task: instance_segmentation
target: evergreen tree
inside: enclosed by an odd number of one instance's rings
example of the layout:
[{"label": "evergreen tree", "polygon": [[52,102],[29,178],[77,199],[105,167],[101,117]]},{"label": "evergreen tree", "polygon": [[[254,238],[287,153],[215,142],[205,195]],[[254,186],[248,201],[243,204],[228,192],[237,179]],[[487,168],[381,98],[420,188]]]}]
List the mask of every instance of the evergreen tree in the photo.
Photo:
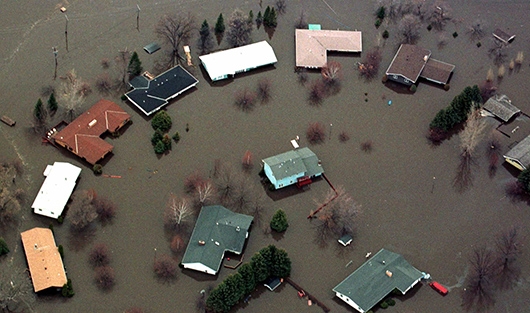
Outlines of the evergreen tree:
[{"label": "evergreen tree", "polygon": [[268,27],[269,25],[270,14],[271,10],[270,6],[267,6],[267,7],[264,12],[263,17],[263,24]]},{"label": "evergreen tree", "polygon": [[268,27],[273,28],[277,27],[277,13],[274,7],[272,7],[270,11],[269,17],[268,20]]},{"label": "evergreen tree", "polygon": [[256,23],[257,28],[261,28],[260,27],[262,24],[264,19],[262,15],[261,11],[259,11],[255,21]]},{"label": "evergreen tree", "polygon": [[285,212],[279,208],[273,216],[270,222],[270,225],[271,229],[277,232],[284,232],[287,228],[289,226]]},{"label": "evergreen tree", "polygon": [[44,124],[47,116],[47,113],[45,108],[41,99],[39,98],[34,108],[33,114],[34,118],[36,124],[40,126]]},{"label": "evergreen tree", "polygon": [[3,237],[0,237],[0,256],[4,255],[10,252],[8,246]]},{"label": "evergreen tree", "polygon": [[242,299],[245,294],[244,283],[242,277],[239,273],[235,273],[228,276],[224,281],[226,285],[228,290],[230,291],[226,300],[230,306],[230,307],[234,306],[238,301]]},{"label": "evergreen tree", "polygon": [[256,283],[260,283],[264,281],[268,278],[270,274],[268,265],[266,260],[262,254],[261,253],[257,253],[252,256],[250,263],[252,267],[254,270],[255,281]]},{"label": "evergreen tree", "polygon": [[208,22],[204,20],[199,31],[198,47],[200,55],[209,53],[213,48],[214,44],[213,43],[213,39]]},{"label": "evergreen tree", "polygon": [[53,113],[57,111],[58,107],[58,104],[56,99],[54,95],[54,93],[51,93],[48,100],[48,110]]},{"label": "evergreen tree", "polygon": [[225,29],[225,25],[224,20],[222,13],[218,16],[218,17],[214,30],[216,35],[220,35],[224,33]]},{"label": "evergreen tree", "polygon": [[286,251],[282,249],[276,249],[273,255],[273,259],[271,265],[271,276],[282,277],[286,277],[290,275],[291,269],[291,261]]},{"label": "evergreen tree", "polygon": [[128,71],[130,75],[130,77],[134,77],[140,75],[143,69],[142,64],[136,51],[135,50],[131,56],[128,66]]},{"label": "evergreen tree", "polygon": [[525,169],[527,170],[523,170],[518,176],[518,180],[522,185],[524,189],[526,192],[530,192],[530,169]]},{"label": "evergreen tree", "polygon": [[248,15],[248,21],[249,25],[253,26],[254,22],[254,15],[252,10],[251,9]]},{"label": "evergreen tree", "polygon": [[171,118],[166,111],[158,111],[160,112],[156,113],[151,122],[151,124],[154,130],[158,129],[164,133],[168,131],[171,127],[172,126],[172,122]]},{"label": "evergreen tree", "polygon": [[256,288],[256,283],[255,279],[254,270],[250,263],[246,262],[248,263],[245,263],[239,267],[238,272],[241,276],[243,280],[244,295],[249,294]]},{"label": "evergreen tree", "polygon": [[223,281],[216,287],[211,291],[206,301],[206,305],[208,309],[214,312],[228,312],[232,307],[227,303],[226,299],[228,294],[230,293],[227,286]]}]

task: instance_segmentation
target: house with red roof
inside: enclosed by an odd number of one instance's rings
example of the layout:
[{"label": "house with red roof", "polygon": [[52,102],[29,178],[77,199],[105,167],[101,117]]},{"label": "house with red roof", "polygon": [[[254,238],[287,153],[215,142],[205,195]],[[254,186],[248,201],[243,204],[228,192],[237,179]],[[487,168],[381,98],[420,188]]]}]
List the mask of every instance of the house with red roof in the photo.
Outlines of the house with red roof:
[{"label": "house with red roof", "polygon": [[92,165],[104,158],[107,154],[113,150],[113,146],[100,137],[107,132],[115,133],[130,121],[130,115],[126,112],[117,104],[108,100],[102,99],[60,131],[53,133],[52,137],[54,142],[82,158]]}]

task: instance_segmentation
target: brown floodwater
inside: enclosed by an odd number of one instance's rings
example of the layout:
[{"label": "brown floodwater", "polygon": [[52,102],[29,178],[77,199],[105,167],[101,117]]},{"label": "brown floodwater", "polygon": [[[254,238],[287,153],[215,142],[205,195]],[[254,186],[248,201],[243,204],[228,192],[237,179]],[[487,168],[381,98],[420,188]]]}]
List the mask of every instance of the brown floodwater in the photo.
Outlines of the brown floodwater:
[{"label": "brown floodwater", "polygon": [[[169,193],[183,194],[183,179],[197,169],[208,176],[216,158],[230,163],[237,169],[246,150],[252,151],[256,161],[291,149],[289,140],[299,135],[304,146],[307,124],[318,121],[325,125],[330,140],[310,148],[321,158],[327,176],[335,186],[343,186],[363,208],[353,244],[345,249],[332,240],[326,248],[314,244],[315,231],[306,217],[330,189],[324,180],[319,180],[304,192],[292,192],[286,197],[265,197],[266,209],[263,219],[266,223],[278,208],[285,210],[291,227],[279,238],[264,234],[258,226],[253,228],[244,253],[249,256],[270,243],[287,250],[293,263],[292,279],[323,302],[334,312],[355,312],[334,296],[332,289],[364,261],[366,252],[376,252],[383,247],[404,255],[409,262],[451,289],[449,295],[443,298],[425,285],[418,286],[406,297],[397,299],[397,304],[388,312],[464,312],[460,306],[462,285],[473,249],[482,246],[493,247],[495,235],[513,226],[519,226],[524,237],[530,218],[528,203],[507,200],[504,190],[505,184],[515,177],[509,167],[501,165],[493,177],[489,175],[484,146],[479,147],[471,185],[464,191],[455,190],[453,183],[459,159],[459,139],[456,135],[435,148],[424,137],[432,117],[466,86],[483,82],[490,67],[497,70],[487,52],[492,46],[491,33],[497,26],[518,36],[506,49],[507,62],[522,50],[529,56],[528,19],[530,2],[481,0],[451,1],[453,22],[449,22],[443,32],[428,31],[423,24],[419,45],[432,50],[432,57],[457,65],[449,91],[421,82],[416,93],[412,94],[384,86],[380,79],[398,46],[395,23],[374,28],[375,1],[287,0],[287,13],[278,18],[278,27],[271,39],[261,28],[253,32],[253,41],[268,39],[279,60],[275,66],[245,74],[213,85],[198,67],[192,70],[200,82],[195,89],[168,105],[167,110],[175,122],[172,131],[180,131],[181,140],[168,155],[156,157],[150,144],[152,130],[147,119],[130,105],[120,102],[119,97],[110,97],[131,114],[133,122],[119,139],[106,138],[115,146],[113,155],[105,160],[104,173],[123,176],[117,179],[93,176],[89,166],[66,152],[44,145],[30,129],[31,113],[43,87],[50,85],[58,88],[60,79],[53,81],[54,61],[51,46],[58,46],[58,76],[74,68],[79,76],[91,82],[104,71],[99,62],[104,58],[113,59],[119,49],[137,50],[145,69],[150,70],[163,52],[147,55],[141,47],[156,40],[154,25],[163,13],[192,11],[200,22],[205,19],[212,25],[220,12],[226,19],[235,8],[257,13],[260,9],[258,0],[194,1],[141,1],[140,31],[136,30],[136,1],[68,1],[68,25],[56,2],[28,0],[24,1],[3,1],[0,23],[0,72],[2,76],[0,112],[17,120],[16,128],[0,125],[0,157],[9,159],[18,155],[27,167],[24,177],[29,196],[20,225],[2,233],[14,251],[10,254],[19,265],[26,266],[18,232],[34,227],[54,224],[57,243],[65,246],[65,264],[77,295],[72,298],[40,297],[35,304],[36,312],[122,312],[129,307],[138,306],[149,312],[195,312],[195,300],[201,290],[218,283],[233,271],[223,267],[218,277],[182,270],[174,283],[162,283],[153,276],[152,265],[157,255],[170,254],[168,237],[163,228],[162,212]],[[320,23],[323,29],[362,30],[364,52],[377,45],[377,33],[388,28],[391,37],[383,44],[383,57],[379,77],[370,83],[360,79],[355,65],[363,55],[331,54],[329,59],[340,62],[343,70],[342,88],[338,94],[326,98],[320,106],[309,106],[307,89],[299,84],[294,70],[294,23],[303,8],[310,23]],[[119,211],[112,224],[98,225],[93,235],[81,237],[72,236],[67,226],[33,215],[29,207],[44,178],[42,173],[46,165],[55,161],[68,161],[83,168],[77,190],[92,188],[119,205]],[[322,312],[318,306],[308,307],[291,286],[285,285],[273,292],[263,290],[254,293],[249,303],[236,308],[234,312]],[[496,303],[491,312],[530,312],[528,295],[530,266],[528,249],[524,245],[519,262],[522,274],[513,290],[495,292]],[[97,242],[107,243],[112,252],[111,266],[116,270],[116,285],[111,291],[101,292],[94,283],[94,272],[87,260],[90,247]],[[507,94],[521,110],[530,112],[527,82],[530,76],[526,59],[519,71],[507,74],[498,85],[499,92]],[[272,81],[272,101],[249,112],[242,112],[233,105],[234,93],[245,88],[254,89],[262,77]],[[486,32],[480,48],[466,34],[467,27],[477,19],[483,21]],[[102,96],[94,89],[82,108],[87,109]],[[362,152],[360,144],[368,139],[374,144],[371,153]],[[347,132],[352,138],[344,144],[338,140],[338,133]],[[258,164],[248,177],[259,184]],[[63,33],[68,26],[68,52]],[[311,81],[319,77],[318,72],[308,73]],[[107,72],[116,77],[116,70],[112,68]],[[272,5],[273,1],[263,1],[263,6]],[[447,43],[439,48],[440,37]]]}]

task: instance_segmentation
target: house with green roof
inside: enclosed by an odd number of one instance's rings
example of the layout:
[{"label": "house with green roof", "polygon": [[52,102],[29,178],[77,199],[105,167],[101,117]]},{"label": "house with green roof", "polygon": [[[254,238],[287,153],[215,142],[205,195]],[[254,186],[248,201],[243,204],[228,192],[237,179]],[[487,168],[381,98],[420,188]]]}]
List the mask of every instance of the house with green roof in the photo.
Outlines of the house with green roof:
[{"label": "house with green roof", "polygon": [[304,147],[286,152],[278,155],[267,158],[262,160],[264,173],[272,184],[276,190],[277,189],[295,184],[303,180],[306,181],[313,178],[321,176],[324,172],[322,165],[315,153],[308,148]]},{"label": "house with green roof", "polygon": [[385,249],[383,248],[339,284],[332,289],[338,297],[361,313],[367,312],[376,305],[395,289],[404,294],[413,287],[423,278],[424,274],[407,262],[402,255],[395,253]]},{"label": "house with green roof", "polygon": [[238,254],[242,253],[253,217],[243,214],[235,213],[220,205],[214,205],[210,206],[204,206],[201,210],[190,239],[181,263],[184,268],[191,269],[213,275],[216,275],[221,265],[225,252],[229,251]]}]

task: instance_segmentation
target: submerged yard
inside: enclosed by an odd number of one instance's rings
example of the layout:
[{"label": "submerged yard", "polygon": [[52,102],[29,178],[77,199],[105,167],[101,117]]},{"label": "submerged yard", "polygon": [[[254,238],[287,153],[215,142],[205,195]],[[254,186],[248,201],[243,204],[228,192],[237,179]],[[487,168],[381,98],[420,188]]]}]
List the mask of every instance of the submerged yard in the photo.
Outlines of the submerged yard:
[{"label": "submerged yard", "polygon": [[[442,31],[428,30],[423,22],[418,44],[432,51],[433,56],[456,66],[448,91],[435,84],[420,82],[414,94],[399,86],[380,82],[399,45],[397,25],[391,22],[374,27],[376,1],[288,0],[286,13],[279,16],[276,31],[268,35],[263,28],[253,30],[253,42],[268,40],[279,60],[276,64],[212,84],[195,54],[195,37],[190,45],[195,66],[188,69],[200,83],[164,108],[173,119],[172,131],[179,131],[180,140],[167,155],[156,156],[150,141],[153,132],[149,118],[129,103],[121,101],[119,95],[102,95],[93,87],[80,112],[104,97],[117,103],[133,117],[118,139],[108,136],[104,139],[115,147],[112,154],[103,161],[103,176],[94,176],[91,166],[67,152],[42,143],[31,127],[33,107],[46,86],[60,87],[61,77],[72,69],[91,84],[104,72],[117,78],[116,68],[102,69],[101,59],[113,60],[121,49],[137,50],[145,70],[152,71],[164,52],[144,53],[144,45],[158,41],[153,26],[165,12],[192,12],[200,24],[205,18],[212,27],[221,12],[226,20],[233,10],[260,12],[260,1],[143,1],[137,30],[137,10],[135,1],[70,1],[68,5],[29,0],[24,3],[5,3],[0,26],[3,42],[0,48],[0,72],[3,76],[1,112],[17,121],[15,128],[0,124],[0,159],[21,158],[26,168],[21,182],[28,193],[19,224],[0,229],[12,251],[0,263],[12,261],[26,268],[19,232],[53,224],[56,242],[65,248],[64,264],[76,294],[67,300],[58,296],[39,296],[35,304],[36,312],[122,312],[131,307],[141,307],[146,312],[196,312],[195,302],[201,293],[235,271],[223,267],[217,276],[179,269],[176,281],[162,282],[153,274],[153,262],[166,254],[179,259],[183,256],[170,251],[171,235],[164,229],[163,212],[171,193],[184,198],[184,180],[195,172],[212,178],[217,159],[227,164],[262,197],[265,209],[260,223],[253,224],[245,250],[245,259],[271,243],[287,251],[292,261],[291,278],[335,312],[356,312],[333,294],[331,289],[362,264],[366,254],[384,248],[403,255],[407,261],[450,289],[444,298],[422,283],[404,296],[395,298],[397,302],[388,312],[463,312],[461,294],[474,248],[495,246],[495,236],[515,226],[526,240],[530,218],[528,202],[510,200],[504,189],[519,173],[502,161],[493,174],[488,169],[486,140],[477,149],[468,186],[460,190],[454,186],[461,154],[458,133],[438,145],[431,145],[426,138],[429,123],[438,111],[448,105],[466,86],[484,83],[489,69],[498,69],[488,51],[494,46],[491,32],[498,27],[517,34],[513,42],[503,49],[505,67],[521,50],[530,55],[526,16],[530,3],[507,1],[449,1],[451,18]],[[329,193],[329,185],[321,178],[302,191],[293,186],[271,193],[259,183],[260,160],[292,149],[290,141],[299,135],[301,147],[308,146],[315,152],[333,186],[343,188],[362,207],[351,246],[344,247],[332,239],[325,245],[316,244],[315,222],[306,218]],[[113,201],[119,209],[111,223],[96,223],[93,232],[77,235],[70,231],[67,216],[64,224],[33,214],[29,208],[43,180],[43,170],[55,161],[69,162],[83,169],[75,192],[91,189]],[[323,29],[360,30],[363,37],[363,53],[329,53],[328,60],[339,62],[343,71],[340,88],[317,105],[310,104],[308,86],[321,77],[320,71],[308,71],[306,85],[302,85],[295,70],[294,25],[303,9],[309,23],[321,24]],[[248,302],[233,308],[233,312],[319,312],[323,309],[299,299],[295,290],[285,283],[273,292],[261,287]],[[492,312],[522,312],[528,307],[529,251],[524,244],[517,262],[521,272],[512,289],[496,290]],[[519,68],[493,80],[497,92],[505,94],[524,112],[530,114],[526,84],[530,77],[528,59]],[[94,271],[89,261],[89,250],[98,242],[109,246],[117,284],[108,291],[101,291],[94,282]],[[261,78],[271,81],[271,99],[266,103],[257,103],[252,110],[244,111],[234,105],[235,96],[244,89],[255,90]],[[378,75],[370,82],[360,77],[357,64],[375,45],[381,46],[382,60]],[[262,231],[278,208],[285,211],[290,226],[282,236]],[[321,144],[310,144],[305,135],[309,124],[318,122],[325,126],[325,138]],[[467,31],[476,20],[484,21],[484,33],[480,48]],[[254,167],[248,172],[240,168],[246,150],[253,153]],[[53,46],[58,47],[58,77],[55,81]],[[388,29],[390,38],[384,40],[378,35]],[[65,23],[68,28],[68,52],[65,45]],[[68,21],[58,7],[67,6]],[[502,138],[504,153],[511,143]],[[339,134],[346,133],[350,140],[340,140]],[[263,7],[275,4],[271,1],[263,1]],[[228,48],[224,41],[218,48]],[[60,120],[61,111],[53,118]]]}]

